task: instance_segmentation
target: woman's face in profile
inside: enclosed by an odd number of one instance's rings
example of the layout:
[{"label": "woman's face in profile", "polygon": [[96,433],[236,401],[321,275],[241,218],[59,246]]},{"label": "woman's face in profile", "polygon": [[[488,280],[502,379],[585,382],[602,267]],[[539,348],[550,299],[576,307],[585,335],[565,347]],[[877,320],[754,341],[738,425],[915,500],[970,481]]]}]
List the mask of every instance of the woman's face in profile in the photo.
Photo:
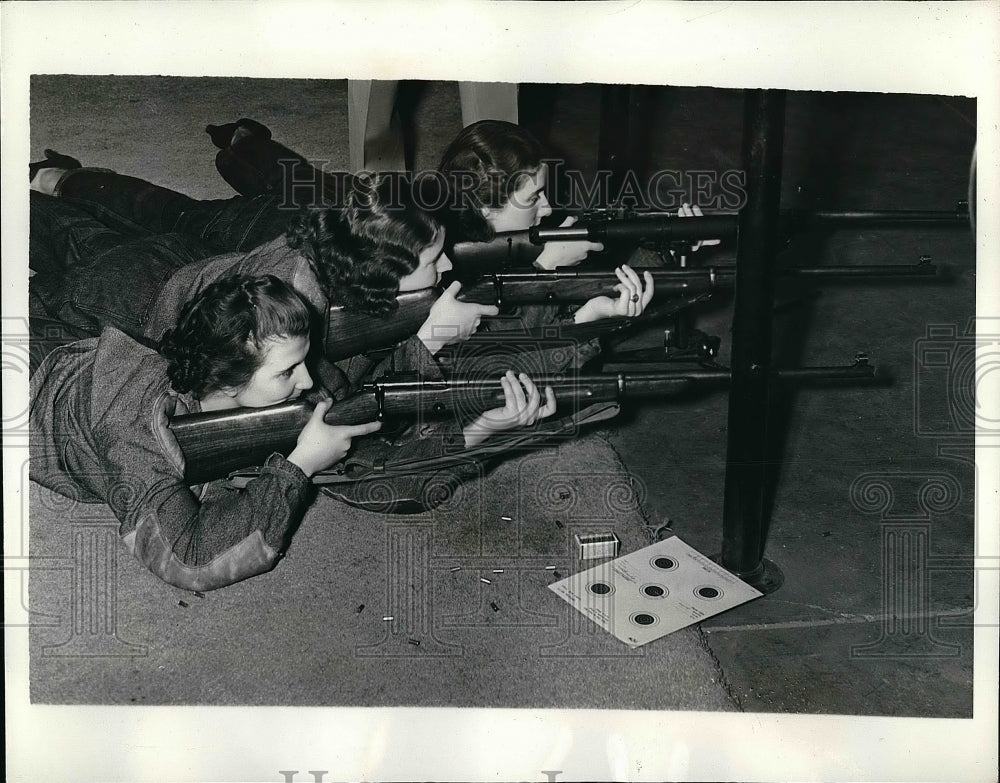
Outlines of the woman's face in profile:
[{"label": "woman's face in profile", "polygon": [[542,219],[553,212],[544,191],[547,184],[547,166],[543,163],[532,175],[526,176],[507,202],[499,209],[484,208],[483,215],[496,232],[523,231],[539,224]]}]

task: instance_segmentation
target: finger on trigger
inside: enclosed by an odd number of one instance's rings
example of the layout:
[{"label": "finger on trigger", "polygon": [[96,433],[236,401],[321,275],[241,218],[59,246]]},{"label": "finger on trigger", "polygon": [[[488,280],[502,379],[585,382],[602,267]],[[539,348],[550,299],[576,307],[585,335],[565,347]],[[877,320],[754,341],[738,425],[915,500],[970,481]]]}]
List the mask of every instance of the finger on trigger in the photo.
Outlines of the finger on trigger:
[{"label": "finger on trigger", "polygon": [[544,416],[552,415],[555,411],[557,405],[554,391],[551,386],[546,386],[545,391],[546,403],[544,409],[545,411]]},{"label": "finger on trigger", "polygon": [[382,421],[375,421],[373,422],[369,422],[358,425],[347,427],[348,435],[351,438],[363,436],[378,431],[382,426]]}]

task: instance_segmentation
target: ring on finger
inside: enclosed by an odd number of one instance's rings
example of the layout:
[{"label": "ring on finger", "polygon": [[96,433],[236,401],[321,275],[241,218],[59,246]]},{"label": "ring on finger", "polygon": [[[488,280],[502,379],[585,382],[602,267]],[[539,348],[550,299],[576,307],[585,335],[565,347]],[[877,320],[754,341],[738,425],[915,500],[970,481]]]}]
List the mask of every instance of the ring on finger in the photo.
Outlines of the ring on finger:
[{"label": "ring on finger", "polygon": [[631,302],[635,303],[639,301],[639,295],[637,294],[633,294],[631,298]]}]

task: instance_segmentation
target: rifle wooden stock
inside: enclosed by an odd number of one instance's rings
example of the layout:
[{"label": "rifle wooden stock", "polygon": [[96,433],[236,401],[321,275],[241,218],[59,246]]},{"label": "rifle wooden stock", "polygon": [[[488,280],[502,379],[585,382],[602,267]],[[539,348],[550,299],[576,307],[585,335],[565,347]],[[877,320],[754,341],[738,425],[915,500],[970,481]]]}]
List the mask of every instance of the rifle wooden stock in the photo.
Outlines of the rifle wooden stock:
[{"label": "rifle wooden stock", "polygon": [[[484,275],[465,285],[458,297],[461,301],[481,304],[508,305],[557,303],[583,303],[596,296],[617,296],[614,286],[620,282],[612,270],[604,271],[561,271],[515,272]],[[442,289],[432,288],[397,295],[397,311],[385,318],[346,310],[338,305],[330,307],[327,315],[326,336],[326,355],[331,362],[394,345],[415,334],[426,319]],[[734,273],[714,270],[673,270],[651,269],[657,296],[696,294],[731,287]]]},{"label": "rifle wooden stock", "polygon": [[[222,478],[239,469],[261,464],[275,451],[287,455],[295,448],[299,434],[312,414],[312,407],[307,401],[296,401],[263,408],[245,408],[180,416],[173,418],[170,425],[185,458],[185,480],[191,485]],[[351,425],[374,421],[379,415],[378,399],[373,395],[356,395],[331,407],[324,420],[329,424]]]}]

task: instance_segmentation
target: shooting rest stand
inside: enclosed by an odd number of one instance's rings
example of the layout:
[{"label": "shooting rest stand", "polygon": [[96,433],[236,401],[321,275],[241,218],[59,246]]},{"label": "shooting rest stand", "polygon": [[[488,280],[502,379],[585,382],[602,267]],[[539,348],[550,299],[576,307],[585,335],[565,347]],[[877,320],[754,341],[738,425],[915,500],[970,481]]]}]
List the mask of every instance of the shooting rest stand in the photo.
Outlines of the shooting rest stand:
[{"label": "shooting rest stand", "polygon": [[[743,160],[746,177],[746,205],[740,210],[732,332],[731,384],[729,393],[722,547],[715,560],[741,579],[766,594],[777,590],[784,580],[780,567],[763,556],[766,542],[765,493],[769,468],[766,454],[770,407],[769,382],[775,372],[770,368],[774,302],[775,259],[783,239],[780,204],[786,92],[779,90],[746,90],[744,112]],[[637,161],[638,145],[632,115],[643,100],[644,89],[618,85],[606,87],[602,102],[599,166],[611,172],[612,193]],[[961,202],[954,213],[910,212],[865,212],[815,213],[803,226],[856,224],[968,226],[968,204]],[[673,347],[668,343],[661,362],[675,361],[701,353],[700,360],[712,359],[710,345],[689,319],[676,321]]]}]

